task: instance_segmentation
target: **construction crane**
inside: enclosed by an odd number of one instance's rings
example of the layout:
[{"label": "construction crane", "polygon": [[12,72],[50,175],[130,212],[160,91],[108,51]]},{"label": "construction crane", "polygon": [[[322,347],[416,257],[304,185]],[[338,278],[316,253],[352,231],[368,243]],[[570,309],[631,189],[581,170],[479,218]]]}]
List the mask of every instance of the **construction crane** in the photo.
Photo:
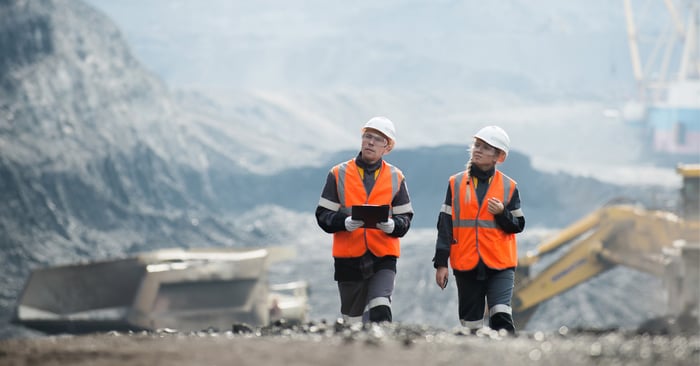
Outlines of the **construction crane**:
[{"label": "construction crane", "polygon": [[[668,17],[664,17],[662,11],[655,12],[652,18],[657,22],[661,19],[668,19],[669,27],[667,31],[652,35],[642,32],[645,28],[642,1],[623,0],[625,18],[631,63],[638,94],[625,104],[622,111],[623,118],[628,123],[642,128],[642,143],[652,148],[644,148],[651,154],[645,159],[669,161],[699,162],[700,156],[700,0],[687,0],[679,2],[671,0],[663,0]],[[647,42],[649,38],[653,38],[654,42]]]}]

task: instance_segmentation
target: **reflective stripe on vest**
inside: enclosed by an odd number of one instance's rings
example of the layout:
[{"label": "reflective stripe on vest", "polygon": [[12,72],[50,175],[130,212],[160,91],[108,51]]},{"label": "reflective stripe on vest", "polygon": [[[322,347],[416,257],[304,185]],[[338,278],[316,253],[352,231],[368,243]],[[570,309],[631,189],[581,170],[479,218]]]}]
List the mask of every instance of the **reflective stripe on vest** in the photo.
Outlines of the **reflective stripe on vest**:
[{"label": "reflective stripe on vest", "polygon": [[[354,159],[347,162],[342,163],[333,168],[336,180],[340,207],[339,211],[351,215],[351,206],[364,204],[385,205],[390,205],[390,214],[394,214],[392,203],[393,199],[398,192],[403,175],[399,169],[383,161],[373,188],[368,196]],[[390,255],[398,257],[400,254],[399,239],[388,235],[376,228],[361,228],[352,232],[342,231],[333,234],[333,257],[359,257],[368,249],[374,254],[379,257]]]},{"label": "reflective stripe on vest", "polygon": [[[465,171],[450,177],[450,185],[453,197],[452,210],[453,236],[455,243],[451,246],[450,257],[451,266],[458,270],[470,270],[476,266],[480,256],[488,267],[495,269],[502,269],[517,266],[516,238],[514,234],[506,233],[498,226],[493,215],[488,212],[487,207],[488,198],[496,198],[503,202],[505,208],[512,197],[516,183],[497,169],[480,206],[473,184],[468,183]],[[470,195],[465,194],[467,189],[471,190]]]}]

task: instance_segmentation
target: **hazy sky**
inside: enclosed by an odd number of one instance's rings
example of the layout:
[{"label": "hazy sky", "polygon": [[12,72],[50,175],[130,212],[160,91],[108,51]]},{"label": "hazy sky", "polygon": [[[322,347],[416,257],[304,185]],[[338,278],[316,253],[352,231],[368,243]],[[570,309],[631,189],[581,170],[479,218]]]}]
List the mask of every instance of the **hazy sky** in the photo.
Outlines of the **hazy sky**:
[{"label": "hazy sky", "polygon": [[[605,117],[604,110],[618,108],[635,95],[622,0],[398,1],[300,1],[266,0],[255,1],[87,0],[115,21],[139,59],[174,89],[193,89],[208,95],[224,104],[233,103],[234,118],[283,142],[320,131],[319,141],[329,141],[328,146],[314,143],[313,148],[332,149],[355,147],[353,137],[359,123],[375,113],[389,115],[399,124],[402,147],[451,143],[465,144],[479,125],[487,122],[500,124],[513,134],[514,148],[530,155],[541,168],[601,172],[601,164],[620,164],[635,159],[641,146],[635,132],[618,120]],[[643,55],[650,53],[657,35],[672,26],[662,1],[632,1]],[[611,179],[635,180],[639,170],[621,173],[618,165],[609,168]],[[264,111],[260,119],[239,111]],[[254,96],[230,93],[258,91]],[[424,131],[430,126],[440,126],[431,130],[428,139]],[[665,175],[675,180],[672,170]],[[644,176],[659,176],[655,171]]]},{"label": "hazy sky", "polygon": [[[475,1],[358,1],[349,6],[346,2],[313,0],[301,1],[184,1],[87,0],[116,20],[140,59],[173,86],[280,89],[358,88],[445,88],[452,89],[507,88],[522,93],[550,93],[552,89],[564,94],[604,96],[626,93],[632,79],[622,1],[601,0],[537,1],[514,0],[493,2]],[[654,12],[662,2],[637,1],[638,22],[645,25],[644,32],[655,31],[668,20]]]}]

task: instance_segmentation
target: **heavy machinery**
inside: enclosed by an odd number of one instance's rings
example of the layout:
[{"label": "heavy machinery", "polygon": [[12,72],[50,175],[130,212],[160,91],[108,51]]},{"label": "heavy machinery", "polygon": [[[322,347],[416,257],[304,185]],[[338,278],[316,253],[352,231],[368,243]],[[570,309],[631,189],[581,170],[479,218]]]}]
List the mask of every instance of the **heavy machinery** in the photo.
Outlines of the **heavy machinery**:
[{"label": "heavy machinery", "polygon": [[18,300],[13,322],[48,333],[85,333],[98,331],[155,330],[167,328],[179,331],[197,331],[207,329],[230,330],[234,324],[245,324],[251,326],[264,326],[281,319],[291,322],[305,322],[309,309],[306,282],[298,281],[282,284],[268,285],[267,271],[269,263],[293,257],[293,251],[282,247],[235,249],[230,248],[166,249],[140,253],[132,257],[34,269]]},{"label": "heavy machinery", "polygon": [[[553,237],[543,242],[533,251],[528,252],[519,259],[513,298],[513,310],[516,323],[524,327],[540,304],[616,266],[625,266],[661,277],[667,285],[668,315],[691,314],[697,319],[700,312],[700,206],[700,164],[678,165],[677,171],[683,178],[678,213],[645,209],[636,205],[622,204],[608,205],[597,210],[566,228]],[[559,252],[558,248],[566,252],[538,273],[531,277],[531,267],[544,257]]]}]

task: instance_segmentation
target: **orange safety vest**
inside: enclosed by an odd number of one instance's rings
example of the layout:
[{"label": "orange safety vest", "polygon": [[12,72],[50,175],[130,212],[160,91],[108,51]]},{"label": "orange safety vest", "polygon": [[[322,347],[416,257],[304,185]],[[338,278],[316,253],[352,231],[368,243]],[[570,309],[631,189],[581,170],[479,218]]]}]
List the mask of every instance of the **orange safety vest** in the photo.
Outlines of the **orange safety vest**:
[{"label": "orange safety vest", "polygon": [[[383,205],[389,205],[392,213],[392,201],[399,189],[404,177],[399,169],[383,161],[373,188],[368,198],[356,161],[353,159],[347,162],[339,164],[332,169],[335,176],[340,204],[340,210],[350,215],[352,206],[364,204]],[[373,228],[360,228],[351,232],[340,231],[333,234],[333,248],[332,253],[334,257],[360,257],[369,249],[374,255],[381,257],[389,255],[399,257],[400,253],[400,242],[398,238],[390,236],[379,229]]]},{"label": "orange safety vest", "polygon": [[[487,200],[492,197],[499,199],[506,207],[511,198],[516,186],[516,182],[496,169],[481,206],[479,204],[474,185],[467,181],[466,172],[458,173],[450,178],[450,187],[452,194],[452,218],[454,243],[451,247],[450,254],[450,263],[453,269],[460,270],[470,270],[476,267],[480,257],[489,268],[503,269],[517,266],[517,247],[515,234],[504,232],[495,221],[494,215],[487,211]],[[470,190],[468,195],[466,189]]]}]

